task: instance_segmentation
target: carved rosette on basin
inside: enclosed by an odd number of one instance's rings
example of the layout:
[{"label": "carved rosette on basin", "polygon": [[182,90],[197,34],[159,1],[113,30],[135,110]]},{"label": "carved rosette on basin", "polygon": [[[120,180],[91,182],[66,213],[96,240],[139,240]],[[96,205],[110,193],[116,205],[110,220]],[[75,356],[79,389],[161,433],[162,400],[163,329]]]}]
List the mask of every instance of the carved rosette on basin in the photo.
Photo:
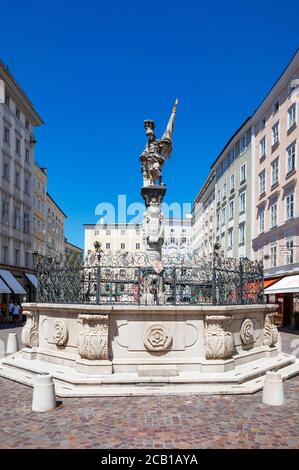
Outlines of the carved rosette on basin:
[{"label": "carved rosette on basin", "polygon": [[265,319],[264,326],[264,330],[263,345],[266,346],[270,347],[274,347],[278,340],[278,332],[277,328],[274,324],[274,314],[266,314]]},{"label": "carved rosette on basin", "polygon": [[232,356],[234,345],[233,337],[231,332],[227,330],[227,324],[230,319],[231,321],[231,316],[227,315],[207,315],[206,320],[205,343],[205,354],[207,359],[224,359]]},{"label": "carved rosette on basin", "polygon": [[173,338],[169,333],[166,327],[160,324],[154,324],[149,327],[146,331],[144,337],[144,344],[146,348],[151,351],[165,351],[169,349],[172,343]]},{"label": "carved rosette on basin", "polygon": [[92,360],[108,360],[108,316],[103,315],[81,314],[78,316],[78,320],[83,326],[83,328],[79,335],[78,347],[78,351],[81,358]]},{"label": "carved rosette on basin", "polygon": [[240,334],[241,340],[244,345],[248,345],[253,343],[254,341],[254,326],[252,320],[251,320],[248,318],[243,321],[243,322],[240,329]]},{"label": "carved rosette on basin", "polygon": [[27,316],[26,317],[26,322],[22,330],[21,337],[22,343],[27,347],[31,348],[35,348],[37,347],[39,343],[38,332],[38,314],[35,312],[27,311],[23,311],[23,315]]},{"label": "carved rosette on basin", "polygon": [[59,346],[61,346],[65,344],[68,338],[68,330],[66,324],[64,320],[61,320],[57,319],[59,320],[54,320],[52,327],[52,334],[54,342]]}]

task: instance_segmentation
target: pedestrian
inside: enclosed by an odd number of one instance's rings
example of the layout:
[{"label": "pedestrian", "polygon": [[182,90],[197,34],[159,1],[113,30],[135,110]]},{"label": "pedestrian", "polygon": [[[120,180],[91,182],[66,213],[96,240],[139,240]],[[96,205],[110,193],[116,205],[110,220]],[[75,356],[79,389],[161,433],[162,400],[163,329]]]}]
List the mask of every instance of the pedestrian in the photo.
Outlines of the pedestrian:
[{"label": "pedestrian", "polygon": [[13,313],[14,305],[11,299],[9,302],[8,308],[9,312],[9,316],[12,318],[13,317]]},{"label": "pedestrian", "polygon": [[17,325],[18,319],[19,321],[20,311],[20,305],[16,302],[15,301],[12,312],[13,320],[14,324]]}]

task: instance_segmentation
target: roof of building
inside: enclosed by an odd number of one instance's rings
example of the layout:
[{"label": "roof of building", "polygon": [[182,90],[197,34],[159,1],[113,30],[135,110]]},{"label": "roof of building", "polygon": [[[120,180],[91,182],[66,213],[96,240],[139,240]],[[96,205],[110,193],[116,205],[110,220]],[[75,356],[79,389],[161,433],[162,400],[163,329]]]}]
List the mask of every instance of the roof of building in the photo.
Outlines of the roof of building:
[{"label": "roof of building", "polygon": [[246,119],[241,125],[235,132],[231,137],[227,143],[225,145],[213,163],[210,168],[213,169],[218,160],[222,157],[223,154],[229,146],[234,139],[246,125],[250,120],[253,117],[251,116],[250,116],[246,118]]},{"label": "roof of building", "polygon": [[83,253],[84,251],[84,249],[78,246],[71,243],[66,239],[65,240],[65,245],[70,246],[72,248],[74,248],[79,251]]},{"label": "roof of building", "polygon": [[66,219],[67,217],[67,216],[58,205],[50,195],[47,191],[46,195],[47,193],[47,196],[51,201],[63,215]]},{"label": "roof of building", "polygon": [[36,126],[44,124],[44,122],[35,109],[33,104],[24,91],[20,85],[10,72],[8,68],[0,58],[0,76],[8,85],[16,95],[20,101],[26,104],[27,110],[31,115],[34,125]]}]

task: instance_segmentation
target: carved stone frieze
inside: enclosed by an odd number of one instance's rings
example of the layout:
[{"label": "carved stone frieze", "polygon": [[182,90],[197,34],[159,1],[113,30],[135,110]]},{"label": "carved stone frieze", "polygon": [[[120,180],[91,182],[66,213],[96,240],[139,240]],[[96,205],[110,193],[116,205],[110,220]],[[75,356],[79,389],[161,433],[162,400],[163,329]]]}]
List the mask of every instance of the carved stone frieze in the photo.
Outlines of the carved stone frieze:
[{"label": "carved stone frieze", "polygon": [[169,333],[166,327],[160,324],[154,324],[149,327],[146,331],[144,337],[144,344],[146,348],[151,351],[164,351],[169,349],[172,343],[173,338]]},{"label": "carved stone frieze", "polygon": [[103,315],[83,314],[78,315],[78,320],[83,326],[83,327],[79,335],[78,347],[78,351],[81,358],[92,360],[108,360],[108,316]]},{"label": "carved stone frieze", "polygon": [[38,315],[36,312],[28,311],[24,310],[22,314],[26,316],[26,322],[22,330],[21,337],[22,342],[26,347],[33,348],[37,347],[39,343],[38,330]]},{"label": "carved stone frieze", "polygon": [[232,319],[230,315],[207,315],[206,319],[205,340],[206,341],[205,348],[205,354],[207,359],[224,359],[232,356],[234,345],[233,337],[231,332],[227,330],[228,326],[228,322]]},{"label": "carved stone frieze", "polygon": [[274,323],[274,314],[266,314],[264,324],[264,330],[263,345],[266,346],[270,347],[274,347],[278,340],[278,332],[277,328]]}]

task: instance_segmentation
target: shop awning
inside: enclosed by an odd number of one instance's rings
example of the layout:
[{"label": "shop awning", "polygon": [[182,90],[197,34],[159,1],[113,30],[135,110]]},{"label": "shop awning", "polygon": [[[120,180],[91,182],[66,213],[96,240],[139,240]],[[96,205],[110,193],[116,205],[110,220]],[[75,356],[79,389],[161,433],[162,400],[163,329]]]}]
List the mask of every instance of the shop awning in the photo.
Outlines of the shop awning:
[{"label": "shop awning", "polygon": [[274,284],[280,280],[279,278],[274,278],[276,279],[265,279],[264,282],[264,288],[267,289],[265,288],[269,287]]},{"label": "shop awning", "polygon": [[38,287],[38,281],[37,277],[33,274],[29,273],[25,273],[25,276],[29,279],[33,286],[37,289]]},{"label": "shop awning", "polygon": [[268,295],[269,294],[293,293],[299,293],[299,275],[295,275],[291,276],[287,276],[281,279],[277,282],[271,286],[265,289],[264,293]]},{"label": "shop awning", "polygon": [[12,292],[9,288],[0,277],[0,293],[10,293]]},{"label": "shop awning", "polygon": [[17,280],[9,271],[5,270],[0,270],[0,276],[2,279],[9,287],[11,289],[13,293],[18,294],[26,294],[26,292],[19,282]]}]

